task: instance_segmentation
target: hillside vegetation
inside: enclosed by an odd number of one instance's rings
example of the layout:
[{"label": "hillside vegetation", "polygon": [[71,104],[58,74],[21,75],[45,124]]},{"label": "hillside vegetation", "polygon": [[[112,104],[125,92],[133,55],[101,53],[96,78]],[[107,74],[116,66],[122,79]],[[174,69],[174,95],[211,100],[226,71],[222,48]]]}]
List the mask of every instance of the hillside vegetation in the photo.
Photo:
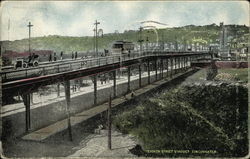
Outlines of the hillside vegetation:
[{"label": "hillside vegetation", "polygon": [[[158,34],[158,40],[163,41],[167,43],[180,43],[184,44],[199,43],[205,45],[209,43],[218,43],[219,35],[220,31],[220,27],[214,24],[202,26],[197,26],[191,25],[182,27],[159,29],[157,30]],[[37,50],[52,50],[56,52],[65,51],[63,52],[69,53],[73,51],[88,51],[93,50],[94,46],[94,38],[89,36],[81,37],[60,36],[56,35],[48,35],[50,36],[39,37],[35,37],[31,38],[31,48]],[[109,49],[113,41],[120,40],[127,40],[132,42],[137,43],[139,36],[138,30],[125,30],[124,33],[113,33],[105,34],[101,37],[98,38],[98,46],[99,50]],[[8,41],[3,41],[2,44],[3,52],[6,50],[10,50],[20,52],[28,50],[28,39],[22,39],[24,40]],[[237,37],[239,38],[248,33],[249,31],[248,27],[240,25],[228,25],[229,34],[227,35],[234,37],[237,30]],[[142,30],[142,39],[146,40],[146,37],[149,37],[149,42],[156,42],[156,34],[151,30]]]},{"label": "hillside vegetation", "polygon": [[[247,125],[248,101],[247,88],[239,86],[238,87],[224,83],[226,84],[215,86],[207,86],[203,85],[199,86],[184,86],[167,92],[159,97],[152,98],[146,102],[129,111],[123,113],[116,116],[113,123],[115,127],[124,133],[132,134],[137,137],[144,152],[141,152],[143,156],[163,156],[167,157],[194,156],[196,155],[207,156],[229,157],[244,156],[248,154]],[[187,153],[167,153],[161,150],[188,150]],[[212,153],[194,154],[191,150],[206,151],[212,150]],[[239,114],[236,112],[238,108]]]}]

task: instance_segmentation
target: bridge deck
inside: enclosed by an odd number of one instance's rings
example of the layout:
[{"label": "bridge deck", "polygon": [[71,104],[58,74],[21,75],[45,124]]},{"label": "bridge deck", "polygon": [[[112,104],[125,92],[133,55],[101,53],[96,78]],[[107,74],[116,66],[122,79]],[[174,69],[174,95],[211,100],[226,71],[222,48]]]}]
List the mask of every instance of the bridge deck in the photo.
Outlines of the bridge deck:
[{"label": "bridge deck", "polygon": [[[46,127],[30,133],[22,137],[22,139],[27,140],[37,141],[41,141],[57,133],[67,129],[67,119],[64,119]],[[92,108],[87,110],[80,113],[74,114],[76,115],[71,116],[71,125],[73,126],[78,124],[103,112],[107,110],[108,106],[108,102],[107,102],[103,104]],[[153,89],[158,88],[165,83],[171,80],[173,80],[179,77],[179,76],[183,74],[181,73],[175,75],[172,79],[165,79],[158,81],[134,91],[135,92],[135,96],[139,96]],[[131,94],[127,94],[126,99],[123,97],[119,97],[113,100],[112,101],[112,107],[115,107],[124,102],[131,99]]]}]

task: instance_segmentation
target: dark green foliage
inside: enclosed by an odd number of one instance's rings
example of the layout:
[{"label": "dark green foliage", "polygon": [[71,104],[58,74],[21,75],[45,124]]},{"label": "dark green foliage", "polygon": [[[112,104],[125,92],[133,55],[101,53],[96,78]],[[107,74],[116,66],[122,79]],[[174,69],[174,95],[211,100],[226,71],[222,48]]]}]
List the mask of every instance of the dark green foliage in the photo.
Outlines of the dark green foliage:
[{"label": "dark green foliage", "polygon": [[[139,141],[142,142],[143,148],[145,150],[217,150],[216,156],[244,156],[247,152],[247,93],[246,88],[239,86],[238,89],[238,94],[236,94],[236,87],[232,85],[224,85],[220,86],[195,86],[189,87],[187,86],[176,89],[164,94],[156,99],[152,99],[144,103],[132,110],[117,116],[113,124],[124,133],[131,133],[138,137]],[[241,108],[239,118],[240,123],[235,122],[236,120],[236,104]],[[234,136],[239,135],[241,136],[241,140],[237,140]],[[210,156],[213,154],[203,154]],[[235,128],[239,125],[240,129]]]},{"label": "dark green foliage", "polygon": [[[209,43],[218,43],[216,41],[219,37],[220,27],[216,25],[212,24],[211,25],[201,26],[195,26],[193,25],[175,28],[171,28],[157,29],[158,36],[158,40],[161,41],[175,43],[176,41],[181,44],[188,43],[186,44],[196,43],[200,43],[201,45],[205,45]],[[94,40],[92,36],[76,37],[64,36],[52,35],[47,36],[31,38],[31,48],[37,50],[52,50],[56,52],[64,51],[65,53],[69,53],[73,51],[88,51],[93,50],[94,46]],[[120,40],[127,40],[136,43],[138,42],[139,36],[138,30],[131,30],[129,31],[124,31],[124,33],[110,33],[106,34],[102,37],[98,37],[98,46],[100,51],[103,51],[103,49],[109,49],[113,41]],[[21,39],[23,40],[9,41],[3,41],[3,46],[6,50],[21,51],[28,51],[28,39]],[[157,37],[153,30],[142,30],[142,39],[145,40],[148,36],[150,42],[157,42]],[[249,32],[247,26],[241,26],[237,25],[238,34],[238,38]],[[230,31],[228,36],[235,36]],[[236,26],[229,26],[230,28],[234,28]],[[242,34],[239,33],[242,31]]]}]

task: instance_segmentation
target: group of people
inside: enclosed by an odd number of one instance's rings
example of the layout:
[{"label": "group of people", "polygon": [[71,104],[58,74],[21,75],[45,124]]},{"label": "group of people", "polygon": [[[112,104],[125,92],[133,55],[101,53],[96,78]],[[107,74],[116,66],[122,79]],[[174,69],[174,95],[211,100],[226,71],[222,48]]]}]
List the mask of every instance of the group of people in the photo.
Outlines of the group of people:
[{"label": "group of people", "polygon": [[[50,63],[53,59],[53,61],[57,61],[57,54],[55,51],[52,57],[52,54],[49,54],[49,61]],[[72,59],[77,59],[77,55],[78,53],[77,52],[73,53],[75,52],[72,52]],[[61,51],[60,54],[60,60],[63,60],[63,51]]]},{"label": "group of people", "polygon": [[[53,61],[58,61],[57,60],[57,56],[56,52],[54,52]],[[49,54],[49,62],[51,62],[52,60],[52,54]],[[62,61],[63,57],[63,52],[61,52],[60,54],[61,56],[60,58]]]},{"label": "group of people", "polygon": [[99,76],[101,83],[102,84],[106,83],[105,84],[108,82],[109,84],[110,79],[109,81],[109,77],[110,75],[103,74]]},{"label": "group of people", "polygon": [[73,53],[75,52],[72,52],[72,59],[77,59],[77,52]]}]

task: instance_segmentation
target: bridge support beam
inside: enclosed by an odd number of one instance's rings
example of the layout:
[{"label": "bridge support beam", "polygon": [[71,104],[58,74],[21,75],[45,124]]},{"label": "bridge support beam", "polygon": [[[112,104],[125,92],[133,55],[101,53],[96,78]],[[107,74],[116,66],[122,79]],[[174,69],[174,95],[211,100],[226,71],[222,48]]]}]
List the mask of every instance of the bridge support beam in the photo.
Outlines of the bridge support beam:
[{"label": "bridge support beam", "polygon": [[139,73],[139,88],[141,88],[141,64],[138,65]]},{"label": "bridge support beam", "polygon": [[167,72],[166,77],[170,76],[169,75],[169,67],[168,69],[169,65],[169,59],[166,59],[166,68]]},{"label": "bridge support beam", "polygon": [[177,58],[175,56],[174,61],[174,70],[175,68],[174,73],[175,75],[177,72]]},{"label": "bridge support beam", "polygon": [[183,59],[183,63],[184,69],[185,72],[186,66],[186,57],[184,55]]},{"label": "bridge support beam", "polygon": [[155,69],[155,81],[157,81],[157,68],[158,70],[157,63],[157,58],[154,62],[155,67],[154,65]]},{"label": "bridge support beam", "polygon": [[148,73],[148,84],[150,84],[150,63],[151,62],[147,61]]},{"label": "bridge support beam", "polygon": [[116,70],[114,70],[113,73],[113,98],[117,97],[116,96]]},{"label": "bridge support beam", "polygon": [[182,72],[184,68],[184,58],[182,56],[181,61],[181,66],[182,70],[181,68]]},{"label": "bridge support beam", "polygon": [[170,74],[170,78],[172,78],[173,72],[173,58],[170,59],[171,64],[170,68],[171,67],[170,71],[171,69]]},{"label": "bridge support beam", "polygon": [[22,95],[22,96],[25,107],[25,118],[26,132],[27,132],[31,129],[31,125],[30,110],[30,93],[29,93]]},{"label": "bridge support beam", "polygon": [[160,60],[161,70],[161,79],[163,79],[163,74],[164,70],[163,59]]},{"label": "bridge support beam", "polygon": [[93,77],[94,91],[94,105],[98,104],[97,103],[97,77],[95,74]]},{"label": "bridge support beam", "polygon": [[180,70],[180,57],[178,57],[178,71],[177,71],[179,74]]},{"label": "bridge support beam", "polygon": [[72,134],[71,126],[70,115],[71,115],[70,112],[70,106],[71,102],[70,97],[70,80],[68,80],[64,82],[65,93],[66,101],[66,107],[67,119],[68,129],[69,137],[70,141],[73,141]]},{"label": "bridge support beam", "polygon": [[34,104],[33,99],[33,92],[31,92],[30,95],[30,103],[33,105]]},{"label": "bridge support beam", "polygon": [[127,89],[128,94],[130,91],[130,74],[131,68],[129,66],[127,69],[128,78]]},{"label": "bridge support beam", "polygon": [[60,97],[60,83],[57,83],[57,97]]}]

